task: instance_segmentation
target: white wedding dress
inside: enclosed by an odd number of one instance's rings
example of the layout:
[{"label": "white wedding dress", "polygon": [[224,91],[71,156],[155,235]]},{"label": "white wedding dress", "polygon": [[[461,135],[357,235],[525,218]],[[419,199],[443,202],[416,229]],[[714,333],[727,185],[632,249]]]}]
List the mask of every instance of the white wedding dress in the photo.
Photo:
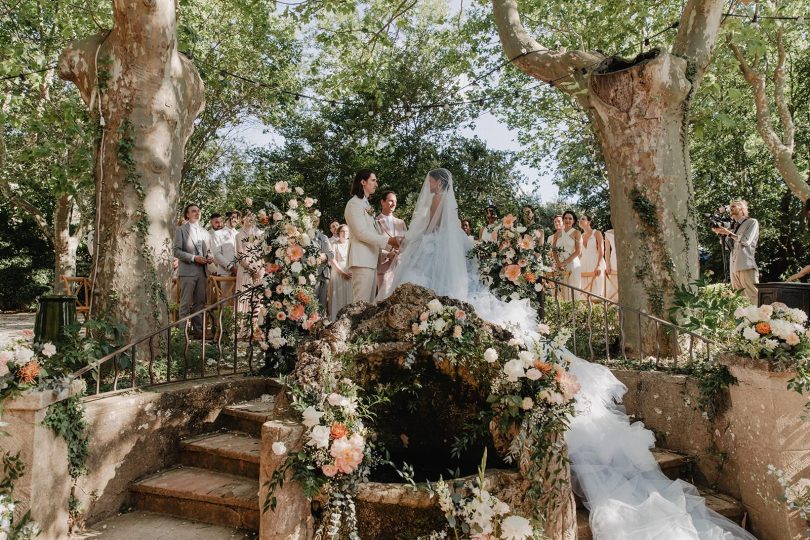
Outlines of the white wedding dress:
[{"label": "white wedding dress", "polygon": [[[663,474],[650,450],[654,445],[654,435],[639,422],[631,423],[619,402],[627,389],[606,367],[583,360],[566,350],[564,354],[570,363],[570,370],[579,380],[581,387],[576,400],[577,415],[572,419],[567,439],[575,488],[583,497],[590,512],[590,525],[596,540],[730,540],[734,539],[757,540],[750,533],[708,508],[694,486],[681,480],[672,481]],[[438,294],[452,297],[470,303],[480,317],[493,323],[511,327],[514,333],[526,340],[536,338],[537,317],[527,301],[503,302],[480,284],[475,267],[468,268],[466,254],[472,244],[460,228],[451,174],[443,168],[428,174],[419,197],[394,277],[394,287],[407,282],[418,284],[434,290]],[[430,177],[435,174],[445,180],[431,182]],[[434,206],[434,197],[442,197]]]}]

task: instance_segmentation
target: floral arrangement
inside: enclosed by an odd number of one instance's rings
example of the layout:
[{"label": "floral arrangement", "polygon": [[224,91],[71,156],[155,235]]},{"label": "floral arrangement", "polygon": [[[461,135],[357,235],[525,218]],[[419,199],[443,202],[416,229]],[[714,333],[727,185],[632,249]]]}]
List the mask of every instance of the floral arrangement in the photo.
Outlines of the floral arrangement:
[{"label": "floral arrangement", "polygon": [[0,399],[4,399],[12,395],[16,395],[23,391],[50,384],[49,377],[49,366],[52,358],[58,353],[55,345],[49,342],[41,345],[32,345],[33,335],[32,331],[23,331],[23,337],[8,344],[0,351]]},{"label": "floral arrangement", "polygon": [[503,298],[511,298],[515,300],[522,298],[528,299],[533,303],[537,302],[538,294],[543,289],[541,277],[552,270],[546,263],[541,228],[530,229],[517,223],[517,218],[510,213],[502,219],[500,228],[497,229],[497,242],[485,241],[479,243],[469,252],[468,256],[477,258],[481,281],[495,293]]},{"label": "floral arrangement", "polygon": [[[362,403],[359,396],[359,387],[348,378],[332,382],[329,377],[321,387],[305,389],[296,385],[289,386],[293,396],[292,406],[301,413],[303,424],[306,430],[302,449],[292,453],[283,442],[277,442],[272,445],[272,451],[279,456],[287,455],[284,463],[274,473],[269,483],[269,490],[271,494],[282,485],[288,472],[292,471],[292,479],[300,483],[307,498],[311,499],[320,495],[329,496],[324,515],[315,537],[337,539],[343,530],[351,538],[358,538],[355,508],[353,497],[357,484],[367,479],[371,469],[383,462],[374,452],[369,440],[372,434],[365,424],[370,418],[367,404]],[[271,495],[265,503],[265,509],[275,507],[275,497]]]},{"label": "floral arrangement", "polygon": [[[411,326],[411,331],[418,346],[425,350],[432,350],[455,363],[475,355],[477,344],[477,329],[464,310],[454,306],[445,306],[437,299],[433,299],[427,305],[427,310],[420,314],[418,320],[413,322]],[[406,365],[412,365],[416,352],[414,348],[406,360]]]},{"label": "floral arrangement", "polygon": [[781,364],[810,356],[810,330],[806,329],[807,316],[802,310],[790,308],[784,304],[778,302],[757,307],[753,305],[737,308],[733,314],[738,323],[735,330],[736,338],[734,344],[737,350],[754,358],[773,358]]},{"label": "floral arrangement", "polygon": [[271,213],[262,250],[265,265],[264,292],[258,312],[258,324],[263,330],[264,340],[260,345],[263,350],[275,350],[279,367],[282,371],[291,367],[295,359],[295,347],[311,326],[321,318],[320,306],[315,296],[316,272],[319,263],[320,251],[312,242],[314,219],[320,218],[320,213],[314,206],[317,200],[304,196],[304,191],[299,187],[291,188],[287,182],[279,181],[274,185],[279,204],[270,204]]},{"label": "floral arrangement", "polygon": [[[542,531],[535,528],[531,521],[519,515],[511,514],[509,506],[485,489],[486,449],[475,483],[450,484],[440,479],[432,490],[437,497],[439,505],[448,523],[447,530],[435,531],[428,536],[420,537],[420,540],[439,540],[447,538],[452,532],[452,538],[459,540],[539,540],[544,537]],[[465,497],[465,492],[470,493]]]}]

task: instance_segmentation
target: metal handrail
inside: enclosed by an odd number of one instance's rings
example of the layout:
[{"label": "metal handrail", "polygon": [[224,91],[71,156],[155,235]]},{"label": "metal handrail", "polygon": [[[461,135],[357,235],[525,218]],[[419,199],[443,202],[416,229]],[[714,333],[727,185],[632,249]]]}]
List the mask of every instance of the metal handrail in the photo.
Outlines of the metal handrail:
[{"label": "metal handrail", "polygon": [[[224,307],[231,304],[234,308],[234,329],[232,347],[233,366],[229,371],[234,374],[240,372],[237,360],[238,344],[239,340],[238,301],[250,296],[249,302],[251,317],[247,339],[247,365],[244,371],[253,370],[253,343],[254,333],[253,314],[257,306],[256,295],[264,291],[264,284],[259,284],[222,299],[157,330],[133,340],[128,344],[72,373],[70,377],[74,379],[80,378],[93,371],[98,370],[94,395],[113,393],[132,390],[140,386],[155,386],[179,380],[189,380],[188,371],[189,365],[188,352],[190,343],[189,334],[189,325],[195,317],[202,316],[202,323],[200,376],[190,378],[195,379],[206,378],[205,371],[208,314],[218,310],[216,339],[217,357],[216,373],[210,376],[222,375],[221,362],[223,358],[222,341],[224,336],[223,321]],[[113,390],[101,392],[101,371],[103,366],[128,354],[131,355],[130,373],[131,386],[119,389],[118,385],[120,378],[118,361],[112,362],[114,371],[112,384]],[[172,330],[183,326],[183,376],[174,380],[171,376],[172,358]],[[154,343],[156,336],[166,333],[166,380],[162,382],[155,382],[154,364],[155,360]],[[148,366],[149,384],[138,385],[136,372],[137,364],[136,357],[139,346],[148,342],[149,361]]]},{"label": "metal handrail", "polygon": [[[597,357],[594,353],[593,306],[599,303],[603,304],[603,333],[605,340],[605,360],[611,361],[609,341],[609,325],[608,315],[609,307],[615,309],[618,315],[618,327],[620,344],[619,351],[625,360],[629,360],[625,353],[627,346],[625,332],[625,324],[629,316],[635,318],[638,331],[637,353],[639,362],[645,361],[642,343],[642,321],[646,321],[646,326],[655,325],[655,355],[647,355],[647,358],[655,358],[656,365],[660,365],[662,358],[662,334],[661,329],[665,329],[663,335],[666,335],[668,330],[673,343],[680,349],[679,337],[688,335],[688,355],[691,362],[695,359],[695,344],[702,344],[707,359],[711,359],[711,347],[718,344],[710,339],[639,309],[623,305],[611,299],[545,276],[541,276],[545,291],[553,291],[553,297],[557,310],[558,325],[563,314],[559,299],[562,291],[563,302],[571,301],[571,325],[573,348],[577,351],[577,333],[576,316],[578,302],[585,302],[587,306],[587,346],[592,360]],[[669,357],[677,366],[677,354]]]}]

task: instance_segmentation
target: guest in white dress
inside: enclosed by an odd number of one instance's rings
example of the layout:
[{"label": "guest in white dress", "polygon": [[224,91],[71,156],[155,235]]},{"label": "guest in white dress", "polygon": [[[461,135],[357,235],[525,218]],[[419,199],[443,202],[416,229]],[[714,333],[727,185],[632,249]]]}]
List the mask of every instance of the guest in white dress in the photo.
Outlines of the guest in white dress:
[{"label": "guest in white dress", "polygon": [[552,255],[555,269],[564,272],[563,282],[573,287],[581,288],[581,234],[574,226],[577,220],[576,214],[570,210],[563,212],[563,228],[555,233],[552,237]]},{"label": "guest in white dress", "polygon": [[582,289],[598,296],[603,296],[604,288],[604,271],[605,267],[603,241],[603,236],[600,231],[592,229],[592,220],[590,216],[586,215],[582,215],[579,219],[579,225],[582,232],[582,254],[581,258],[582,282]]},{"label": "guest in white dress", "polygon": [[498,235],[498,231],[500,228],[499,217],[500,219],[500,214],[496,206],[490,205],[485,208],[485,219],[487,224],[483,227],[481,229],[479,233],[479,240],[484,241],[497,242]]},{"label": "guest in white dress", "polygon": [[[248,210],[242,219],[242,227],[236,236],[236,258],[238,262],[236,277],[236,292],[240,292],[248,289],[259,283],[264,275],[264,265],[261,246],[263,239],[262,231],[255,226],[255,215]],[[238,302],[237,309],[241,313],[250,312],[250,295],[243,295]]]},{"label": "guest in white dress", "polygon": [[606,263],[605,276],[605,297],[611,301],[618,302],[619,298],[617,268],[617,257],[614,232],[613,228],[604,233],[605,247],[605,259]]},{"label": "guest in white dress", "polygon": [[345,306],[352,303],[353,298],[352,289],[351,273],[347,264],[349,243],[348,239],[349,231],[348,226],[344,224],[339,226],[337,230],[337,240],[333,245],[334,257],[331,262],[332,270],[330,281],[329,319],[334,321],[338,312]]}]

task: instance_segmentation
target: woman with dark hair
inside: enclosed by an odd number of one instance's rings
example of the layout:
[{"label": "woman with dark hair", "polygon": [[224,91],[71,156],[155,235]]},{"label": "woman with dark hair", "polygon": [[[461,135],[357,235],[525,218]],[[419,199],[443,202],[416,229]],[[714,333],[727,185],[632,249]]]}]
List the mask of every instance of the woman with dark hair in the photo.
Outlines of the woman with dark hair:
[{"label": "woman with dark hair", "polygon": [[582,250],[581,263],[583,283],[582,289],[596,295],[603,296],[604,290],[604,269],[605,265],[604,256],[603,237],[601,232],[592,228],[592,220],[589,215],[583,214],[579,219],[579,225],[582,232]]},{"label": "woman with dark hair", "polygon": [[563,226],[562,230],[556,232],[552,238],[552,255],[555,269],[563,272],[563,282],[573,287],[581,288],[581,264],[580,257],[582,252],[581,243],[581,234],[574,226],[577,220],[576,214],[571,210],[566,210],[562,215]]},{"label": "woman with dark hair", "polygon": [[500,215],[498,208],[494,205],[488,205],[485,210],[485,215],[486,225],[482,227],[479,233],[479,240],[484,241],[497,242],[498,232],[500,225],[499,221]]}]

